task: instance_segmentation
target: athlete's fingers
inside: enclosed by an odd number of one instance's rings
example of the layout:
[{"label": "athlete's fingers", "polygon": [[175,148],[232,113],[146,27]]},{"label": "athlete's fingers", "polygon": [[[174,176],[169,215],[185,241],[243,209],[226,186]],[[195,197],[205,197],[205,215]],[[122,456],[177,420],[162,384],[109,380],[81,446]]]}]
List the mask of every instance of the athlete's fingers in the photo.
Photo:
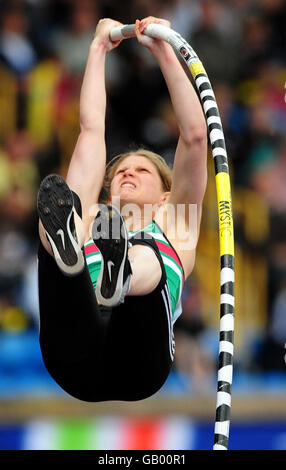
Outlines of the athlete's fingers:
[{"label": "athlete's fingers", "polygon": [[137,18],[135,24],[135,28],[134,30],[137,38],[140,43],[141,38],[140,25],[140,20],[138,19]]},{"label": "athlete's fingers", "polygon": [[143,26],[141,25],[141,21],[137,19],[135,25],[135,29],[134,29],[137,39],[140,44],[149,48],[151,47],[153,43],[153,39],[149,37],[142,35],[141,32],[143,32]]},{"label": "athlete's fingers", "polygon": [[152,16],[148,16],[150,17],[145,18],[140,21],[140,31],[143,32],[144,32],[148,25],[153,23],[157,24],[161,24],[165,26],[170,27],[171,25],[170,21],[158,18]]}]

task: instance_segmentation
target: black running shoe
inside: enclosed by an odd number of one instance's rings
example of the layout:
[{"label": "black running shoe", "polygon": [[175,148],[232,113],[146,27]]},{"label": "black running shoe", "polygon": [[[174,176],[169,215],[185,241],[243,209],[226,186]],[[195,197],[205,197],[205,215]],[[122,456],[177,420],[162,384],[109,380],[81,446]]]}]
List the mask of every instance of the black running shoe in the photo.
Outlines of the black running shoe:
[{"label": "black running shoe", "polygon": [[72,192],[62,177],[58,175],[53,174],[46,177],[42,182],[39,189],[37,203],[37,208],[39,217],[44,227],[47,239],[51,246],[55,260],[59,268],[67,275],[75,275],[81,272],[84,267],[84,257],[81,248],[78,243],[75,227],[73,211],[74,201]]},{"label": "black running shoe", "polygon": [[101,269],[97,280],[96,289],[96,296],[98,301],[103,305],[111,307],[124,302],[124,298],[129,290],[132,271],[128,257],[128,250],[129,244],[128,239],[128,235],[124,221],[119,211],[115,206],[107,205],[100,210],[95,218],[92,229],[92,235],[94,242],[100,251],[102,256],[102,260]]}]

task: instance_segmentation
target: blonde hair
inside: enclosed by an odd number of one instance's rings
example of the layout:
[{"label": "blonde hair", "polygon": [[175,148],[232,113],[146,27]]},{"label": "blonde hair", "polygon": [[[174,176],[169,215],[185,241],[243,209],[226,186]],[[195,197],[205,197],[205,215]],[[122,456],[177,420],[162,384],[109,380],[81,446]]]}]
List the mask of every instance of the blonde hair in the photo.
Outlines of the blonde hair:
[{"label": "blonde hair", "polygon": [[101,198],[102,202],[106,202],[110,194],[110,186],[117,169],[124,159],[130,156],[142,156],[146,158],[153,163],[160,177],[162,185],[162,191],[167,192],[171,190],[172,180],[172,169],[168,165],[163,157],[149,150],[143,148],[139,148],[136,150],[132,150],[125,153],[120,154],[114,157],[107,165],[106,170]]}]

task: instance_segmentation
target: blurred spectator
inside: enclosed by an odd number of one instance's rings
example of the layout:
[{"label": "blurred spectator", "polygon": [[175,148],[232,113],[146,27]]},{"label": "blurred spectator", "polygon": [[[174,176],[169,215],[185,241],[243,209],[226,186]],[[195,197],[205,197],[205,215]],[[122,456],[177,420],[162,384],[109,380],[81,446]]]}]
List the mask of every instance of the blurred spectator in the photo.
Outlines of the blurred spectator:
[{"label": "blurred spectator", "polygon": [[238,179],[241,184],[251,184],[252,177],[256,174],[256,169],[260,170],[263,165],[273,159],[276,152],[277,145],[284,132],[286,121],[286,110],[284,98],[284,93],[285,67],[283,63],[271,60],[264,60],[256,70],[254,76],[252,75],[238,83],[236,90],[237,101],[244,112],[247,125],[242,128],[237,143],[235,151],[235,159],[239,163],[236,166],[238,173]]},{"label": "blurred spectator", "polygon": [[2,144],[10,135],[14,133],[17,127],[18,119],[18,85],[17,80],[14,75],[7,66],[0,64],[0,101],[1,105],[0,120],[0,144]]},{"label": "blurred spectator", "polygon": [[214,352],[210,343],[207,345],[204,338],[206,327],[202,318],[200,295],[200,290],[198,285],[194,279],[187,281],[182,299],[183,315],[176,321],[174,329],[176,341],[175,364],[175,370],[184,375],[189,389],[196,393],[208,393],[215,370],[215,361]]},{"label": "blurred spectator", "polygon": [[[165,6],[170,4],[170,0],[159,0],[155,2],[151,0],[135,0],[130,2],[129,13],[129,19],[128,23],[134,23],[136,19],[141,19],[148,16],[160,17]],[[132,21],[129,20],[132,19]]]},{"label": "blurred spectator", "polygon": [[286,342],[286,288],[285,283],[279,290],[274,303],[273,306],[271,322],[269,332],[273,339],[276,343],[282,345],[284,349]]},{"label": "blurred spectator", "polygon": [[285,60],[286,30],[285,32],[286,14],[286,5],[284,0],[261,0],[260,5],[262,18],[264,19],[268,27],[269,31],[269,48],[271,49],[272,57],[281,60]]},{"label": "blurred spectator", "polygon": [[243,32],[240,52],[243,48],[243,53],[240,58],[239,63],[239,78],[251,77],[255,76],[257,69],[261,64],[264,61],[272,57],[269,41],[270,30],[268,25],[262,17],[262,16],[254,14],[244,18]]},{"label": "blurred spectator", "polygon": [[15,226],[19,222],[21,223],[34,207],[36,190],[38,182],[38,178],[37,169],[33,160],[35,149],[29,135],[24,131],[18,131],[8,138],[5,146],[2,151],[2,164],[5,171],[5,178],[2,179],[2,184],[0,188],[0,205],[1,213],[3,217],[2,227],[8,222]]},{"label": "blurred spectator", "polygon": [[224,5],[215,0],[205,0],[201,5],[201,20],[198,26],[194,31],[192,35],[191,42],[192,46],[202,61],[207,66],[208,74],[212,83],[219,81],[228,81],[233,82],[236,77],[238,66],[237,60],[238,48],[237,40],[229,32],[226,34],[224,30],[219,28],[219,24],[223,24],[223,19],[226,12]]},{"label": "blurred spectator", "polygon": [[52,45],[64,67],[69,71],[75,74],[82,74],[84,70],[87,58],[89,47],[93,37],[95,27],[100,17],[97,5],[93,0],[83,0],[79,2],[75,1],[70,2],[67,23],[64,28],[59,28],[52,39]]},{"label": "blurred spectator", "polygon": [[[261,349],[261,355],[258,360],[265,371],[274,370],[285,371],[286,363],[286,296],[285,279],[283,284],[281,285],[274,299],[273,304],[270,310],[270,316],[268,324],[268,329],[266,333],[264,342]],[[286,267],[285,263],[284,267]]]},{"label": "blurred spectator", "polygon": [[191,1],[185,0],[172,0],[168,2],[163,2],[162,12],[162,16],[167,19],[171,22],[171,28],[179,32],[182,37],[189,41],[194,30],[197,28],[200,23],[202,14],[201,9],[200,2],[196,0]]},{"label": "blurred spectator", "polygon": [[5,7],[3,14],[2,12],[0,43],[0,54],[2,59],[16,74],[20,76],[28,72],[35,65],[37,58],[35,50],[31,42],[28,37],[28,20],[25,9],[22,2],[12,1]]},{"label": "blurred spectator", "polygon": [[278,147],[276,151],[272,152],[272,159],[271,156],[271,152],[268,151],[269,157],[260,163],[252,179],[252,184],[255,190],[260,194],[270,207],[272,209],[276,212],[282,214],[286,217],[286,187],[285,183],[286,179],[286,141],[284,138]]}]

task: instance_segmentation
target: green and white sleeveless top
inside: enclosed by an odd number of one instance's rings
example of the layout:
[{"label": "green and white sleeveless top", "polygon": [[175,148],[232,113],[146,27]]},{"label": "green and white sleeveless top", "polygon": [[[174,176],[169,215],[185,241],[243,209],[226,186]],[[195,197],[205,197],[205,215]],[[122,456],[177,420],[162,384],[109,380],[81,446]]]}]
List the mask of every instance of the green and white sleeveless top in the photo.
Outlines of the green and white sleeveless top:
[{"label": "green and white sleeveless top", "polygon": [[[172,310],[172,321],[175,322],[182,312],[181,301],[181,296],[185,279],[182,264],[175,250],[155,221],[153,221],[138,232],[130,231],[128,233],[130,239],[139,232],[143,231],[152,236],[159,250],[165,268]],[[101,266],[101,256],[100,252],[92,239],[89,239],[84,246],[85,255],[88,268],[94,289],[95,289]]]}]

